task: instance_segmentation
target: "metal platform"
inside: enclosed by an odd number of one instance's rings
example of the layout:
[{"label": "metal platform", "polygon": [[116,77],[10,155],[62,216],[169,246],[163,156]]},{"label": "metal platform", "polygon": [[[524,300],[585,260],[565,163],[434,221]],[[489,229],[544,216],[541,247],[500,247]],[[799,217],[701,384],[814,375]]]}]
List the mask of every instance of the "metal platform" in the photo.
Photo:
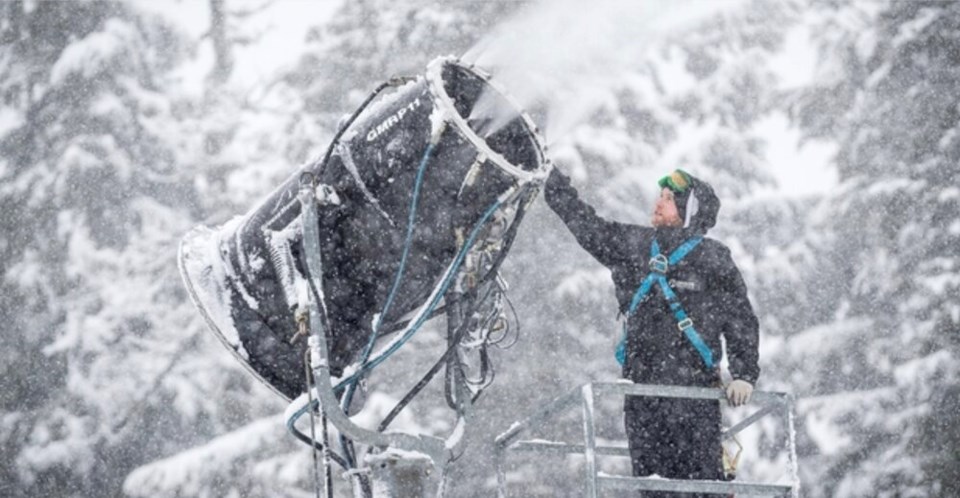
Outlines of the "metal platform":
[{"label": "metal platform", "polygon": [[[592,383],[581,386],[547,404],[497,437],[495,443],[498,490],[498,497],[507,497],[507,483],[504,465],[509,454],[515,452],[542,454],[576,454],[585,457],[585,476],[584,497],[595,498],[605,491],[646,490],[650,491],[687,492],[744,496],[772,496],[799,497],[799,484],[794,432],[793,397],[787,393],[769,392],[754,392],[750,404],[761,408],[722,433],[724,439],[730,438],[768,414],[777,413],[785,426],[787,436],[784,442],[788,457],[790,484],[771,484],[725,481],[684,480],[653,477],[638,477],[606,475],[598,472],[598,457],[629,457],[628,447],[596,445],[595,404],[598,397],[636,395],[642,396],[716,400],[727,401],[721,389],[637,384],[625,382],[611,383]],[[582,444],[518,439],[533,427],[539,427],[549,420],[562,415],[577,405],[581,407],[584,439]]]}]

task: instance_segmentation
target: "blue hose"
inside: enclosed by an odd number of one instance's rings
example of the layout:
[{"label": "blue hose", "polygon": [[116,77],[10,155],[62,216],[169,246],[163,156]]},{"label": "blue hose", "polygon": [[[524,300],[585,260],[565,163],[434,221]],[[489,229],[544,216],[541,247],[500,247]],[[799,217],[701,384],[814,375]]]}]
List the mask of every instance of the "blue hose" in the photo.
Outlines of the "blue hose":
[{"label": "blue hose", "polygon": [[[400,263],[390,292],[383,308],[375,323],[369,340],[362,354],[361,367],[349,377],[340,381],[334,388],[335,393],[347,388],[343,403],[344,409],[348,409],[358,380],[366,373],[383,362],[408,342],[430,316],[447,290],[465,257],[483,226],[502,204],[502,200],[498,198],[484,213],[473,229],[456,257],[452,266],[441,284],[440,290],[429,304],[426,310],[404,335],[389,348],[371,361],[369,359],[382,322],[392,305],[401,282],[412,241],[418,201],[425,171],[435,145],[431,143],[426,150],[418,168],[408,218],[408,226]],[[288,431],[298,435],[295,424],[302,416],[319,405],[318,400],[301,407],[287,422]],[[348,452],[346,456],[348,460],[352,460]]]},{"label": "blue hose", "polygon": [[502,200],[498,199],[487,210],[474,228],[457,256],[451,269],[442,283],[440,290],[429,304],[427,309],[400,340],[396,342],[379,356],[368,362],[363,363],[359,369],[349,377],[343,380],[334,389],[339,391],[347,382],[352,382],[362,374],[374,368],[384,361],[406,343],[426,320],[439,302],[440,298],[444,295],[463,259],[475,240],[480,230],[489,218],[502,204]]},{"label": "blue hose", "polygon": [[[457,255],[450,271],[442,283],[441,290],[429,304],[427,312],[423,313],[420,318],[408,331],[401,340],[397,341],[393,346],[372,361],[363,364],[360,369],[348,378],[341,381],[333,390],[337,391],[342,389],[346,383],[355,381],[363,373],[379,365],[409,340],[430,315],[449,286],[452,277],[461,264],[466,254],[473,244],[481,229],[489,218],[502,204],[501,199],[497,199],[487,210],[475,226],[470,235]],[[319,406],[319,401],[315,400],[312,404],[307,404],[296,412],[287,422],[288,429],[296,435],[298,432],[295,427],[296,421],[310,410]]]},{"label": "blue hose", "polygon": [[[420,162],[414,184],[413,192],[408,217],[408,222],[406,235],[401,258],[393,284],[383,308],[372,329],[370,337],[361,356],[361,364],[365,364],[369,358],[375,344],[382,322],[392,305],[403,276],[413,237],[418,200],[425,170],[434,148],[434,143],[430,142]],[[354,376],[348,386],[341,405],[346,413],[349,409],[356,387],[360,377]],[[345,454],[352,465],[353,459],[342,436],[341,435],[342,445]]]}]

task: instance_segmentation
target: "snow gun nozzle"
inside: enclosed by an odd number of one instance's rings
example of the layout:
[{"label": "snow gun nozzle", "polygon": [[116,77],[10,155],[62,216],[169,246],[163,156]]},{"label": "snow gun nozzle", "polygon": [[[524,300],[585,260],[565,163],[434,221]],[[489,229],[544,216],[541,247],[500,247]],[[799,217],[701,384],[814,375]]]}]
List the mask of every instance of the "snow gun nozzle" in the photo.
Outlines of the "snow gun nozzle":
[{"label": "snow gun nozzle", "polygon": [[453,127],[476,149],[487,156],[492,163],[509,174],[529,180],[548,174],[548,161],[544,152],[544,143],[534,122],[527,112],[522,109],[515,99],[488,74],[478,67],[466,65],[454,58],[441,58],[434,60],[427,68],[427,78],[436,97],[437,109],[441,111],[444,122]]}]

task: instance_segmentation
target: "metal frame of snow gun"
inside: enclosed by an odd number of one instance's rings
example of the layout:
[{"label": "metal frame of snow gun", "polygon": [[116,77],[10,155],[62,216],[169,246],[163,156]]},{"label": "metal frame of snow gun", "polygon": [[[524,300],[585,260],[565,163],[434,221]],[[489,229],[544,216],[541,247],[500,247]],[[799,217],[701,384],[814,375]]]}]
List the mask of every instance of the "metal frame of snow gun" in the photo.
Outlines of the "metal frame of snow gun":
[{"label": "metal frame of snow gun", "polygon": [[[763,417],[775,411],[781,413],[789,435],[786,442],[792,483],[788,485],[728,481],[687,480],[603,475],[598,471],[598,456],[630,457],[628,448],[616,446],[597,446],[594,405],[598,396],[622,396],[630,395],[715,400],[726,400],[721,389],[639,384],[618,382],[613,383],[591,383],[576,388],[542,407],[523,420],[514,424],[495,439],[495,455],[499,498],[507,497],[507,483],[504,465],[509,451],[543,454],[576,454],[585,456],[585,496],[591,498],[599,496],[600,491],[613,490],[624,491],[635,490],[776,496],[799,497],[799,484],[795,442],[792,436],[794,432],[793,397],[787,393],[773,392],[754,392],[750,403],[761,406],[758,411],[723,432],[723,439],[730,438]],[[581,405],[584,436],[583,445],[537,440],[518,440],[522,434],[577,405]]]},{"label": "metal frame of snow gun", "polygon": [[[444,465],[456,455],[461,453],[464,442],[462,426],[471,417],[472,405],[469,396],[461,394],[462,403],[458,407],[456,428],[447,439],[424,435],[413,435],[402,433],[384,433],[363,428],[353,423],[344,411],[336,394],[336,388],[330,374],[328,346],[323,326],[324,317],[322,289],[316,280],[309,283],[311,290],[306,304],[310,334],[308,344],[315,387],[313,391],[323,414],[341,434],[354,441],[371,447],[388,448],[426,455],[438,469],[442,470]],[[317,208],[318,203],[313,185],[308,183],[301,188],[303,239],[308,275],[322,275],[322,266]],[[447,287],[458,270],[464,254],[470,250],[476,234],[488,217],[484,216],[461,250],[461,255],[453,262],[424,305],[410,321],[409,329],[415,329],[431,315],[431,311],[445,293]],[[311,408],[298,398],[287,409],[287,423],[288,427]],[[525,189],[517,185],[502,195],[490,209],[488,214],[501,205],[509,203],[524,195]],[[359,373],[364,365],[355,365]]]},{"label": "metal frame of snow gun", "polygon": [[[322,288],[317,281],[309,283],[313,290],[309,295],[307,306],[309,314],[309,325],[310,335],[308,341],[311,365],[315,384],[315,391],[321,411],[340,433],[352,440],[372,446],[389,447],[422,453],[428,456],[435,462],[445,462],[449,453],[444,440],[430,436],[417,436],[401,433],[393,433],[387,434],[365,429],[353,423],[340,406],[340,402],[335,393],[331,376],[327,341],[323,325]],[[302,206],[305,258],[309,274],[313,276],[322,275],[322,264],[320,253],[317,203],[313,187],[307,184],[299,193]]]}]

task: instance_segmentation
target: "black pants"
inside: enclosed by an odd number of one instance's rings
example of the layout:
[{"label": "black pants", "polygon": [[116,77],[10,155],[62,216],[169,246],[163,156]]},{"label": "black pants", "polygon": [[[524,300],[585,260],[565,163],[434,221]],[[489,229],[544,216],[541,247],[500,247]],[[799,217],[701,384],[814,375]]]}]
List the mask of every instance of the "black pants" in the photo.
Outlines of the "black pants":
[{"label": "black pants", "polygon": [[[719,402],[714,400],[698,400],[671,398],[628,396],[625,401],[625,425],[634,476],[640,477],[655,474],[665,478],[716,480],[722,479],[721,415]],[[642,496],[662,498],[713,496],[717,495],[684,494],[656,492],[644,492]]]}]

